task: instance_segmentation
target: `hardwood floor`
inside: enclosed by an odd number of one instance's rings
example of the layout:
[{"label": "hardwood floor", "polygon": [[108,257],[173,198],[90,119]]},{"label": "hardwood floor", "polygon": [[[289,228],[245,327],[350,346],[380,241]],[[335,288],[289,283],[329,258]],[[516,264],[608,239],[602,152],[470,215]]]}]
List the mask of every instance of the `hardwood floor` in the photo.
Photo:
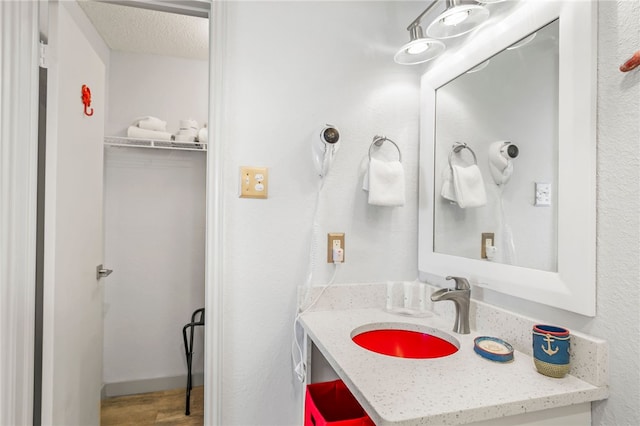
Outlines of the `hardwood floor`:
[{"label": "hardwood floor", "polygon": [[185,416],[185,388],[142,394],[109,398],[102,401],[101,408],[101,426],[124,425],[174,425],[199,426],[203,425],[203,417],[204,413],[203,404],[203,386],[193,388],[191,395],[191,416]]}]

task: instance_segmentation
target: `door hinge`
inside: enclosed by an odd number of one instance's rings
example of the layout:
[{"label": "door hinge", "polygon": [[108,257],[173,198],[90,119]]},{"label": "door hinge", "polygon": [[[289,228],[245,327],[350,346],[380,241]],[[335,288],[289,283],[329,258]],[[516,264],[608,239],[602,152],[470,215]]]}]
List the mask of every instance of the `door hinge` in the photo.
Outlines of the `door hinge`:
[{"label": "door hinge", "polygon": [[49,56],[49,46],[43,42],[41,41],[40,40],[39,47],[39,66],[46,69],[49,68],[50,59]]},{"label": "door hinge", "polygon": [[104,268],[102,264],[101,264],[96,267],[96,278],[99,279],[104,277],[108,277],[113,271],[113,270],[105,268]]}]

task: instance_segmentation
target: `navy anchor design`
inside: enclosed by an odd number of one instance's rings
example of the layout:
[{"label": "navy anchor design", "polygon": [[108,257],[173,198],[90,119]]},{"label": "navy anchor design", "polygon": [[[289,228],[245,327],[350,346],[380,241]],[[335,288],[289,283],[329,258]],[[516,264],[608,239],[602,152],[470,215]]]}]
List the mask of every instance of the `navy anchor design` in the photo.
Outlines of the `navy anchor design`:
[{"label": "navy anchor design", "polygon": [[554,341],[550,334],[546,334],[544,339],[547,343],[547,347],[545,349],[544,345],[541,345],[542,350],[548,355],[551,356],[555,355],[559,350],[558,346],[554,349],[552,349],[551,344]]}]

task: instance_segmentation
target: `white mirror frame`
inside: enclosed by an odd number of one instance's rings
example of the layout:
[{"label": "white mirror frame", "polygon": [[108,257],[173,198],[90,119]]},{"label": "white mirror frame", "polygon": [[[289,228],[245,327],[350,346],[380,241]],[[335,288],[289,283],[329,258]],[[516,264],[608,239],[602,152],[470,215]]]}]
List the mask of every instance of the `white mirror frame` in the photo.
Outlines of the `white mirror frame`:
[{"label": "white mirror frame", "polygon": [[[458,49],[437,59],[423,76],[421,83],[421,119],[419,209],[419,254],[418,265],[422,278],[451,275],[468,277],[473,285],[588,316],[596,316],[596,90],[597,2],[576,0],[554,1],[524,1],[515,4],[508,16],[493,19],[463,42]],[[558,195],[558,272],[549,272],[442,254],[434,252],[434,154],[436,90],[448,82],[559,17],[559,110]]]}]

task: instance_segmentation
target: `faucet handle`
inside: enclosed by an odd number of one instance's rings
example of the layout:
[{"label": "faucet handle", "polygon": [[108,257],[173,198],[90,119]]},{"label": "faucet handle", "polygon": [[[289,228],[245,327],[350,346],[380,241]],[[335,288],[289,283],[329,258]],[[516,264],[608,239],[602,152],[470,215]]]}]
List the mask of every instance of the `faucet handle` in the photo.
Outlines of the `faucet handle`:
[{"label": "faucet handle", "polygon": [[451,276],[447,276],[445,280],[454,280],[455,282],[455,289],[460,290],[470,290],[470,286],[469,282],[466,278],[460,277]]}]

